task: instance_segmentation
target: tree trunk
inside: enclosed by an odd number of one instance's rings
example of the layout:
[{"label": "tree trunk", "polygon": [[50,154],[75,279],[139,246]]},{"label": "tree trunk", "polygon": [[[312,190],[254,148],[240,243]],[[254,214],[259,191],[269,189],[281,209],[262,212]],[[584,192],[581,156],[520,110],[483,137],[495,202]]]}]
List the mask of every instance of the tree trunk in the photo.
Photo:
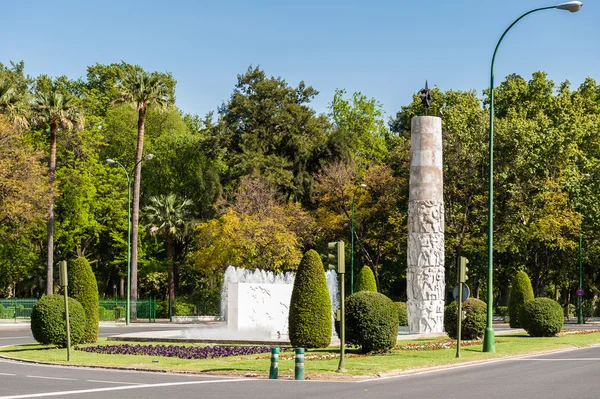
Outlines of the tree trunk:
[{"label": "tree trunk", "polygon": [[141,106],[139,110],[138,125],[138,138],[135,162],[133,196],[132,214],[131,259],[131,274],[130,272],[131,286],[130,290],[132,303],[131,318],[135,319],[136,315],[134,302],[138,297],[138,271],[137,267],[138,259],[138,241],[139,219],[141,164],[143,150],[144,134],[145,118],[146,110],[145,106]]},{"label": "tree trunk", "polygon": [[50,148],[49,171],[49,178],[50,198],[48,210],[47,229],[47,267],[46,290],[47,295],[53,295],[53,272],[54,258],[53,260],[54,248],[54,183],[56,167],[56,133],[58,129],[58,122],[52,121],[50,125]]},{"label": "tree trunk", "polygon": [[170,299],[171,309],[170,315],[172,316],[176,315],[175,310],[175,276],[174,271],[173,252],[173,240],[170,234],[167,238],[167,247],[168,269],[168,294]]}]

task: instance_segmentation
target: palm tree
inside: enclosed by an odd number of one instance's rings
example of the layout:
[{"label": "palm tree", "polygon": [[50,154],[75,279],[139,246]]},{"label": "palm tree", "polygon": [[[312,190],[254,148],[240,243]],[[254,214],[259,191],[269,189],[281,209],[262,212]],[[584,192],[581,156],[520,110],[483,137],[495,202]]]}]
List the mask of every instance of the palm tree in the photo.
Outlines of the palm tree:
[{"label": "palm tree", "polygon": [[15,125],[19,129],[26,129],[28,126],[27,115],[27,111],[25,107],[26,101],[26,96],[18,93],[9,80],[0,80],[0,114],[6,115],[9,121]]},{"label": "palm tree", "polygon": [[177,196],[173,194],[166,195],[154,196],[149,199],[150,205],[144,206],[145,217],[148,222],[144,227],[153,235],[160,235],[165,238],[167,246],[168,272],[168,295],[170,299],[171,309],[170,315],[174,315],[175,287],[175,269],[173,260],[174,250],[174,243],[183,241],[188,234],[192,223],[190,218],[193,202],[188,199],[179,200]]},{"label": "palm tree", "polygon": [[[148,73],[137,67],[128,67],[122,75],[120,85],[120,92],[118,98],[115,102],[121,102],[130,103],[138,112],[138,131],[136,157],[135,161],[132,214],[131,257],[131,289],[131,298],[134,304],[138,297],[137,282],[138,242],[141,167],[144,139],[145,120],[147,108],[150,104],[155,104],[160,111],[170,105],[170,89],[165,75],[157,73]],[[132,316],[135,317],[135,313],[132,309]]]},{"label": "palm tree", "polygon": [[31,106],[34,115],[32,121],[35,125],[48,127],[50,134],[49,182],[50,186],[50,200],[47,225],[48,239],[47,237],[48,246],[46,290],[46,295],[51,295],[53,291],[54,220],[54,182],[56,167],[56,135],[59,130],[74,130],[79,131],[83,129],[84,119],[83,115],[75,102],[75,97],[61,93],[57,89],[53,89],[47,92],[39,92]]}]

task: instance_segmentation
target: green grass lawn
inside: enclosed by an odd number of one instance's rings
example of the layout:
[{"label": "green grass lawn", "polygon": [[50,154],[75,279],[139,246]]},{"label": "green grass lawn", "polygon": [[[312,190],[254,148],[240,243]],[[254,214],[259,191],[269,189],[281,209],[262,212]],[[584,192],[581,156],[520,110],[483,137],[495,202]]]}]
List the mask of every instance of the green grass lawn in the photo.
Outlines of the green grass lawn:
[{"label": "green grass lawn", "polygon": [[[496,336],[496,353],[483,353],[481,344],[461,348],[461,358],[456,358],[456,348],[429,350],[408,350],[397,348],[402,345],[439,342],[447,340],[443,338],[400,341],[396,349],[389,353],[377,355],[362,355],[350,348],[346,350],[345,367],[347,372],[343,374],[336,373],[340,358],[309,360],[312,355],[320,357],[339,354],[335,348],[306,351],[305,372],[306,378],[348,378],[398,372],[427,367],[440,366],[462,362],[475,361],[594,345],[600,343],[600,332],[584,334],[572,334],[551,338],[532,338],[524,334]],[[242,375],[255,374],[261,377],[268,376],[270,361],[270,353],[213,359],[191,360],[156,356],[97,354],[71,350],[71,363],[66,362],[66,349],[58,349],[54,347],[35,344],[29,344],[0,348],[0,355],[11,358],[61,364],[98,366],[200,373],[209,373],[231,375]],[[282,352],[279,367],[280,378],[293,377],[294,373],[293,352]],[[118,345],[126,343],[101,339],[98,344]],[[136,343],[125,342],[131,346]]]}]

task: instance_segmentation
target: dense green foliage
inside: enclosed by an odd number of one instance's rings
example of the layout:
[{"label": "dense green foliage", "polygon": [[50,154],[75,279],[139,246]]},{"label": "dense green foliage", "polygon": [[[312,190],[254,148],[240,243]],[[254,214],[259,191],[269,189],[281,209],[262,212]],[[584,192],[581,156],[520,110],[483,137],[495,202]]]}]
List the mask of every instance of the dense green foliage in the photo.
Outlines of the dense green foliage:
[{"label": "dense green foliage", "polygon": [[[41,344],[54,344],[60,347],[67,347],[66,323],[64,318],[65,310],[64,295],[51,295],[49,296],[43,296],[33,307],[31,315],[31,329],[34,339]],[[85,333],[86,319],[85,312],[81,304],[73,298],[68,298],[71,346],[80,343],[83,338]]]},{"label": "dense green foliage", "polygon": [[562,328],[564,324],[564,319],[562,307],[555,301],[549,298],[535,298],[524,303],[521,308],[520,312],[520,321],[522,326],[528,333],[531,337],[548,337],[555,336]]},{"label": "dense green foliage", "polygon": [[363,353],[374,352],[383,352],[391,349],[395,346],[398,329],[398,309],[392,300],[380,293],[369,291],[361,291],[346,297],[345,307],[346,343],[358,345]]},{"label": "dense green foliage", "polygon": [[[304,252],[312,248],[325,254],[327,242],[348,237],[353,203],[356,263],[371,268],[379,291],[393,298],[406,298],[407,209],[411,118],[425,113],[418,94],[388,120],[378,99],[340,88],[328,99],[319,98],[318,88],[296,79],[293,83],[254,66],[241,70],[226,101],[204,115],[186,114],[176,107],[176,78],[167,72],[150,71],[123,62],[90,65],[84,77],[28,76],[23,62],[0,65],[0,265],[0,296],[39,296],[47,289],[58,289],[52,282],[56,261],[85,255],[94,268],[100,296],[126,296],[128,174],[132,179],[133,211],[132,295],[138,296],[199,298],[194,304],[209,304],[204,311],[215,312],[223,272],[228,265],[277,271],[295,271]],[[494,305],[507,305],[510,285],[518,269],[528,273],[536,297],[558,297],[563,308],[574,302],[578,279],[571,260],[576,258],[580,232],[587,237],[583,256],[585,305],[600,284],[600,236],[585,233],[600,230],[600,179],[585,179],[600,167],[600,86],[592,77],[576,85],[554,82],[541,71],[527,77],[508,75],[495,88],[495,160]],[[487,153],[489,91],[434,90],[430,115],[442,113],[447,280],[454,281],[452,261],[458,253],[471,259],[470,280],[474,293],[486,293]],[[171,197],[193,201],[184,219],[194,225],[187,237],[175,239],[145,217],[152,198]],[[323,114],[314,109],[313,100],[330,104]],[[155,157],[134,166],[149,153]],[[150,228],[137,229],[137,219]]]},{"label": "dense green foliage", "polygon": [[373,272],[369,266],[363,266],[358,275],[356,280],[355,287],[355,292],[364,291],[368,291],[377,292],[377,286]]},{"label": "dense green foliage", "polygon": [[301,260],[295,279],[290,303],[288,328],[290,341],[294,347],[315,348],[328,347],[331,341],[332,329],[332,311],[323,264],[318,253],[310,249]]},{"label": "dense green foliage", "polygon": [[520,271],[516,275],[511,286],[508,307],[510,328],[516,328],[523,327],[520,321],[520,314],[521,308],[525,302],[534,299],[534,295],[531,283],[527,273]]},{"label": "dense green foliage", "polygon": [[[462,309],[466,317],[461,322],[461,339],[471,340],[483,337],[486,325],[486,303],[476,298],[468,298],[462,305]],[[445,307],[444,316],[444,329],[450,338],[456,339],[458,331],[457,324],[458,302],[454,300],[451,304]]]},{"label": "dense green foliage", "polygon": [[399,326],[408,326],[408,320],[407,307],[405,302],[394,302],[398,312],[398,316]]},{"label": "dense green foliage", "polygon": [[99,309],[98,288],[95,276],[87,259],[83,256],[77,258],[68,264],[68,293],[70,297],[76,300],[82,305],[86,315],[85,333],[81,341],[83,343],[97,343],[99,326]]}]

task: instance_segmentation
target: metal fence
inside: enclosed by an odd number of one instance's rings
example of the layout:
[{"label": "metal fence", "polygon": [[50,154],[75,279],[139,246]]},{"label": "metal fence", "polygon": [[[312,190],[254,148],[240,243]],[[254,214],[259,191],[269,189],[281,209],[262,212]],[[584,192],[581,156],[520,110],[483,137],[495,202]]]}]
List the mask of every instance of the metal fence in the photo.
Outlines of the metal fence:
[{"label": "metal fence", "polygon": [[[126,317],[126,300],[116,299],[118,300],[99,300],[99,313],[100,321],[124,321]],[[148,319],[149,322],[156,322],[156,299],[150,298],[151,299],[132,301],[131,304],[132,312],[131,319]]]},{"label": "metal fence", "polygon": [[0,319],[29,319],[31,315],[32,306],[37,302],[38,298],[12,298],[10,299],[0,299]]},{"label": "metal fence", "polygon": [[[33,306],[38,300],[38,298],[11,298],[9,299],[0,299],[0,319],[30,319]],[[99,313],[100,321],[125,321],[126,315],[126,300],[99,300]],[[156,299],[150,298],[150,299],[131,301],[132,315],[131,319],[135,319],[134,314],[139,319],[146,319],[150,322],[156,322]]]}]

